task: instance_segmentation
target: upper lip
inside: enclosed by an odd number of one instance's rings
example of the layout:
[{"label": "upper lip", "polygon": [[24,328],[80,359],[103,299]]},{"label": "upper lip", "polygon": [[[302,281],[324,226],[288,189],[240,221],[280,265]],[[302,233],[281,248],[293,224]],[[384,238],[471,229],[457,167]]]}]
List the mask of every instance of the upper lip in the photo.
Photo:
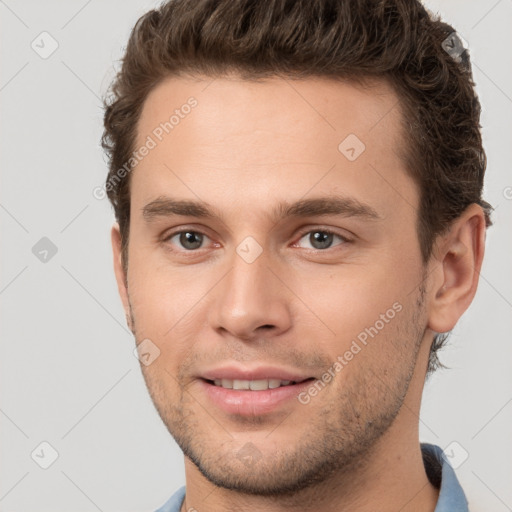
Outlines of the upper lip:
[{"label": "upper lip", "polygon": [[251,369],[238,366],[223,366],[204,371],[200,375],[201,378],[208,380],[228,379],[235,380],[254,380],[277,379],[287,381],[301,382],[312,377],[311,375],[307,375],[274,366],[260,366]]}]

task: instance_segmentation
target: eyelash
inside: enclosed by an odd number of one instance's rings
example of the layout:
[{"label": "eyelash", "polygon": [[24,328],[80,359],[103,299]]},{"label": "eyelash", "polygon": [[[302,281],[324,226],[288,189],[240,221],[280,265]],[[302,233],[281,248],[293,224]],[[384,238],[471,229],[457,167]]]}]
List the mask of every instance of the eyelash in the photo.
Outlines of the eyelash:
[{"label": "eyelash", "polygon": [[[310,229],[303,231],[299,234],[299,242],[305,235],[318,232],[329,235],[333,235],[341,239],[342,243],[323,249],[311,249],[307,248],[308,251],[322,252],[326,252],[328,251],[352,242],[351,239],[332,230],[324,228],[318,228],[314,229]],[[167,234],[163,237],[162,242],[168,245],[173,245],[169,243],[172,238],[183,233],[192,233],[204,236],[204,237],[209,238],[206,234],[198,230],[192,229],[181,229]],[[191,254],[198,253],[203,247],[196,249],[171,249],[171,251]]]}]

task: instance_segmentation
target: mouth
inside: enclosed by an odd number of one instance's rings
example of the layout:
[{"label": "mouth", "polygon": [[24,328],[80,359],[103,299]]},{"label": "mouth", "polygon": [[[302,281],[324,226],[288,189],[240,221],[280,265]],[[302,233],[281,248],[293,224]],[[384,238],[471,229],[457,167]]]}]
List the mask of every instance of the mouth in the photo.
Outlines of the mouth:
[{"label": "mouth", "polygon": [[215,407],[234,418],[238,416],[262,416],[281,411],[286,407],[290,408],[298,404],[297,396],[317,379],[313,377],[296,381],[277,379],[257,379],[253,380],[241,379],[208,379],[202,378],[198,379],[201,390],[207,400]]},{"label": "mouth", "polygon": [[209,384],[226,389],[252,391],[264,391],[270,389],[276,389],[281,387],[292,386],[308,381],[315,380],[312,376],[311,378],[303,379],[298,381],[294,381],[277,379],[259,379],[255,380],[233,379],[203,379]]}]

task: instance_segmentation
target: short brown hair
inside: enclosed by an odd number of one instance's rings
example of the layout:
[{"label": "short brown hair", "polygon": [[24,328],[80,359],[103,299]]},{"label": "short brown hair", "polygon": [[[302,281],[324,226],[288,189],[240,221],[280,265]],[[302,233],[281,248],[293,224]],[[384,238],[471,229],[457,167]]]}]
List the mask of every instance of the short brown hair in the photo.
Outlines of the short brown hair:
[{"label": "short brown hair", "polygon": [[[130,215],[130,172],[119,181],[119,170],[125,168],[135,144],[137,126],[144,102],[151,90],[166,77],[187,74],[221,76],[234,71],[246,80],[276,76],[291,78],[325,77],[362,81],[373,78],[385,79],[392,85],[400,99],[406,146],[403,151],[408,171],[420,189],[420,203],[417,221],[418,238],[424,263],[430,259],[435,239],[473,202],[482,206],[489,227],[491,206],[481,198],[486,161],[480,133],[480,105],[474,89],[468,51],[450,54],[445,43],[453,36],[454,29],[428,13],[418,0],[170,0],[159,8],[147,13],[139,19],[131,34],[121,68],[105,101],[104,131],[102,144],[108,155],[110,164],[106,191],[115,211],[122,238],[123,265],[127,268],[127,250]],[[429,373],[439,365],[436,353],[448,336],[441,334],[435,337],[430,353]]]}]

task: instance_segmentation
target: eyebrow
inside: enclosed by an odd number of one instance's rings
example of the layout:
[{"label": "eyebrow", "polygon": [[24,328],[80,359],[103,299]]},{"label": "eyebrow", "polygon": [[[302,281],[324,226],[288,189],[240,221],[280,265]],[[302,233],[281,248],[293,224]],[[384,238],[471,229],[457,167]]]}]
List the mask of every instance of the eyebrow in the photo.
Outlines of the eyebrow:
[{"label": "eyebrow", "polygon": [[[322,197],[300,200],[293,203],[282,202],[273,208],[271,216],[279,220],[290,217],[302,217],[328,215],[337,215],[347,217],[355,217],[367,220],[382,220],[382,218],[373,207],[354,198],[335,196]],[[143,218],[149,223],[158,218],[176,216],[187,216],[201,218],[218,218],[223,220],[223,215],[210,205],[204,202],[185,200],[179,200],[165,196],[160,196],[147,204],[142,209]]]}]

